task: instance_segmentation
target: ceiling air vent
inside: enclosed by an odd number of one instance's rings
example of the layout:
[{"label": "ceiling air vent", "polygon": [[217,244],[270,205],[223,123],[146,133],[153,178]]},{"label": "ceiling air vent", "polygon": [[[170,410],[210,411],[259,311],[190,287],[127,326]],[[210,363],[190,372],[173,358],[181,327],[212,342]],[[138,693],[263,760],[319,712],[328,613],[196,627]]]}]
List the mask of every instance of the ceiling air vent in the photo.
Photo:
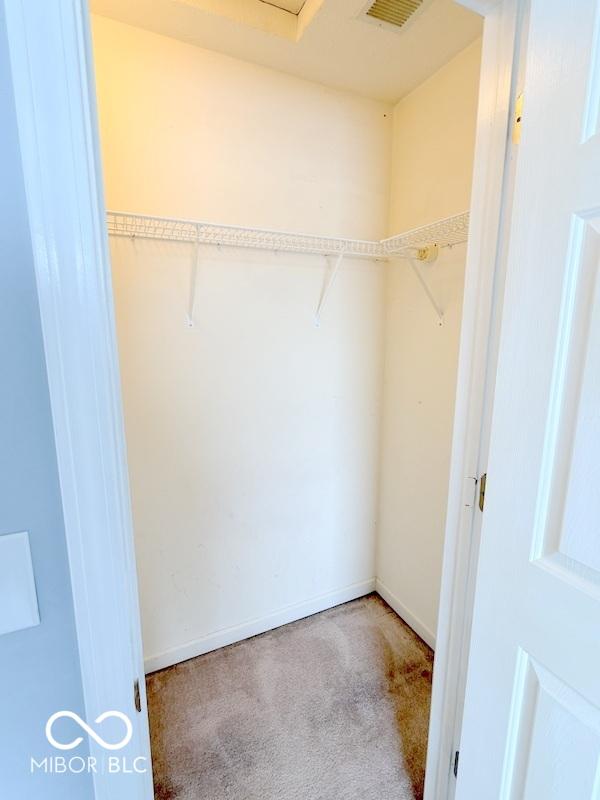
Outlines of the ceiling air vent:
[{"label": "ceiling air vent", "polygon": [[370,6],[366,12],[366,16],[372,20],[382,22],[400,28],[405,25],[413,15],[423,5],[423,0],[376,0]]}]

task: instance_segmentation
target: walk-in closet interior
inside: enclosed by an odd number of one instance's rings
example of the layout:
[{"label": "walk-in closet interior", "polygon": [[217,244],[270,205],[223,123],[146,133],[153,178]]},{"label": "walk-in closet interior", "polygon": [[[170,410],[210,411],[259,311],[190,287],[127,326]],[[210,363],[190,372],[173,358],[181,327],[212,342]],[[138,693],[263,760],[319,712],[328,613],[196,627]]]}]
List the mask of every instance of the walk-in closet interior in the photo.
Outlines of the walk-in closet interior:
[{"label": "walk-in closet interior", "polygon": [[144,646],[156,797],[166,800],[318,800],[385,800],[422,797],[430,694],[442,561],[480,65],[481,18],[448,0],[220,0],[91,0],[92,34]]}]

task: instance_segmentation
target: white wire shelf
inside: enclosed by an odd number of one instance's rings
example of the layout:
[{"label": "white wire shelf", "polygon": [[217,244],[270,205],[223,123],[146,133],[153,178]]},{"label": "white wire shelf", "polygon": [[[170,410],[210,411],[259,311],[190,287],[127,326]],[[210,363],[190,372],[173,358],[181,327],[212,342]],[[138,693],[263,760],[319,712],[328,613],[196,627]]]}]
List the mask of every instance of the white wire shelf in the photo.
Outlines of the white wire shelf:
[{"label": "white wire shelf", "polygon": [[469,213],[465,212],[379,241],[372,241],[321,236],[228,225],[220,225],[207,222],[107,211],[108,234],[113,236],[193,243],[288,252],[329,255],[342,254],[346,257],[353,257],[372,260],[385,260],[396,257],[418,257],[419,252],[435,245],[440,248],[459,244],[467,241]]},{"label": "white wire shelf", "polygon": [[417,267],[416,262],[432,262],[437,258],[439,249],[467,242],[469,213],[465,212],[379,241],[348,239],[218,224],[205,222],[107,211],[107,225],[110,236],[191,243],[196,245],[196,253],[190,276],[190,288],[186,319],[189,327],[194,327],[197,277],[201,244],[331,256],[336,255],[335,265],[328,272],[315,315],[315,325],[319,325],[331,290],[344,258],[349,257],[380,261],[401,258],[408,259],[441,324],[444,313]]},{"label": "white wire shelf", "polygon": [[464,243],[468,240],[469,212],[463,212],[385,239],[380,242],[385,254],[389,257],[413,257],[415,253],[435,246],[439,248],[450,247]]},{"label": "white wire shelf", "polygon": [[345,256],[373,259],[381,257],[380,242],[337,238],[270,230],[177,219],[156,217],[109,211],[107,215],[108,231],[110,235],[117,236],[184,242],[300,253],[331,255],[343,252]]}]

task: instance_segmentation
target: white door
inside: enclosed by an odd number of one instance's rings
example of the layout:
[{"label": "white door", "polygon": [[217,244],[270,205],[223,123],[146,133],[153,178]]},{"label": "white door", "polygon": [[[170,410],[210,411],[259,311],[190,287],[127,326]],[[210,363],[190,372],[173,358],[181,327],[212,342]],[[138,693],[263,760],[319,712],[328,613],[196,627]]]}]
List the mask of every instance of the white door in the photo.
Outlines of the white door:
[{"label": "white door", "polygon": [[510,238],[509,256],[470,657],[457,786],[457,800],[599,800],[600,796],[600,277],[600,0],[532,0],[529,21],[522,128]]}]

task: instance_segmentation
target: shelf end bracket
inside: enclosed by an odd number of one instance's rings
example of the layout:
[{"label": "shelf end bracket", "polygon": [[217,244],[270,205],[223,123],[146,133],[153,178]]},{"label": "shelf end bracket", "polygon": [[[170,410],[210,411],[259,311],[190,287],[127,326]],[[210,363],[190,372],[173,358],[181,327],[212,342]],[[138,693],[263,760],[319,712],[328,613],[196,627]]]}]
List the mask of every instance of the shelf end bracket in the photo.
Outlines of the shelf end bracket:
[{"label": "shelf end bracket", "polygon": [[[414,257],[408,257],[408,260],[418,280],[435,312],[438,319],[438,323],[441,327],[443,324],[444,313],[436,301],[430,289],[418,268]],[[437,246],[434,245],[435,250],[433,250],[434,255],[430,255],[433,248],[425,248],[417,254],[417,260],[424,262],[431,262],[437,258]]]}]

